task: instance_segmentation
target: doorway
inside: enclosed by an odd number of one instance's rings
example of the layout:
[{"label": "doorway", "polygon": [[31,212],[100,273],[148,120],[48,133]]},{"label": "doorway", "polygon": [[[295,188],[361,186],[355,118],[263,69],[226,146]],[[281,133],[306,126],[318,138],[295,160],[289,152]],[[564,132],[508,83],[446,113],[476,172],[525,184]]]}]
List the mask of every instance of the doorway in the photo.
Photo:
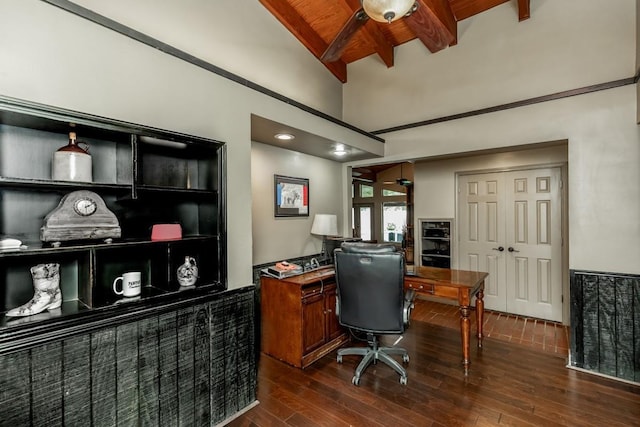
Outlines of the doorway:
[{"label": "doorway", "polygon": [[521,170],[460,175],[458,179],[458,264],[460,269],[490,272],[485,289],[485,304],[488,309],[555,321],[562,321],[563,307],[563,256],[562,175],[560,167],[542,167]]}]

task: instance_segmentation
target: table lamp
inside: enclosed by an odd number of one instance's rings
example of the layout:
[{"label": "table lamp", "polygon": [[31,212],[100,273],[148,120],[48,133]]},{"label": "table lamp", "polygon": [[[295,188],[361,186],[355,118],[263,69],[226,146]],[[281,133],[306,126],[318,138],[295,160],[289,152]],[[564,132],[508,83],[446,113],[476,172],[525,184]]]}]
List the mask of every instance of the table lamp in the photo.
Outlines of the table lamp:
[{"label": "table lamp", "polygon": [[329,214],[316,214],[313,222],[311,230],[311,234],[323,236],[322,252],[321,252],[323,259],[327,259],[327,236],[335,236],[338,234],[337,225],[337,215]]}]

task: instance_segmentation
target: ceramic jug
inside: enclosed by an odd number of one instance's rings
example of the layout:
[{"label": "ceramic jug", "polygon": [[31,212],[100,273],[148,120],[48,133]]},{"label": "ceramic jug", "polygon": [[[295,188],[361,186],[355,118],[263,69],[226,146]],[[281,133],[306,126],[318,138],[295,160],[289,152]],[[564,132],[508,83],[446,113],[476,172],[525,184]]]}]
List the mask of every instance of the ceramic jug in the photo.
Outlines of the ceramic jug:
[{"label": "ceramic jug", "polygon": [[194,286],[198,278],[198,269],[195,258],[189,256],[185,256],[185,260],[183,264],[177,268],[177,279],[180,286]]},{"label": "ceramic jug", "polygon": [[[76,132],[69,132],[69,144],[60,148],[54,153],[52,165],[52,179],[56,180],[69,181],[92,182],[92,161],[91,156],[88,152],[88,144],[76,142]],[[78,144],[82,144],[86,147],[82,147]]]}]

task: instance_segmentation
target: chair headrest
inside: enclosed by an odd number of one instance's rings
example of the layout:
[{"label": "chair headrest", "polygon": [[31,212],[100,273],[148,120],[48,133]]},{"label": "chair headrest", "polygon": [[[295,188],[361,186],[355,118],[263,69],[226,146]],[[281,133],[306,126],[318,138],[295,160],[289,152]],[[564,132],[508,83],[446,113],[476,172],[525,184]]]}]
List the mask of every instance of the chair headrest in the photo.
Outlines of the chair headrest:
[{"label": "chair headrest", "polygon": [[356,253],[379,254],[390,253],[397,252],[397,246],[390,244],[375,244],[371,243],[351,242],[345,242],[341,244],[341,250],[346,253]]}]

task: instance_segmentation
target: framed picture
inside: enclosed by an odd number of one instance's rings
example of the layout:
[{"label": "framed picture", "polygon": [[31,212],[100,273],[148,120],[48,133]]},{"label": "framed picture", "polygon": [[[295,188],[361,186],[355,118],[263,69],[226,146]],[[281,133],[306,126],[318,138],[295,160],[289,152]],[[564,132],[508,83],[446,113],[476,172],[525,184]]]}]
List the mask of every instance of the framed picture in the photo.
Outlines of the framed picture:
[{"label": "framed picture", "polygon": [[276,175],[274,175],[274,184],[275,196],[274,211],[275,217],[300,217],[309,216],[309,180],[304,178],[299,178]]}]

